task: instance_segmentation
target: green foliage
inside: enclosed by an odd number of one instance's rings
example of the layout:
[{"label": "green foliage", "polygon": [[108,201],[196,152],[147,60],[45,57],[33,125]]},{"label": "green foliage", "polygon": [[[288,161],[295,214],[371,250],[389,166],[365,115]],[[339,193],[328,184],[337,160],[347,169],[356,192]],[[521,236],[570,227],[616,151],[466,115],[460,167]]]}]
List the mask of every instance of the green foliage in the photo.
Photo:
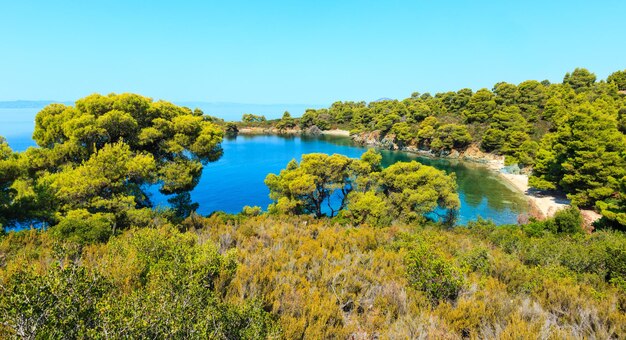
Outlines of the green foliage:
[{"label": "green foliage", "polygon": [[262,211],[261,207],[255,206],[247,206],[247,205],[242,208],[241,215],[246,216],[259,216],[262,212]]},{"label": "green foliage", "polygon": [[236,135],[239,131],[237,124],[230,122],[225,124],[225,133],[229,135]]},{"label": "green foliage", "polygon": [[[294,159],[288,165],[286,169],[282,170],[279,175],[269,174],[264,181],[270,190],[270,198],[276,201],[269,208],[269,212],[276,212],[294,214],[313,214],[317,217],[325,216],[323,210],[327,204],[331,217],[345,207],[347,195],[352,190],[351,169],[352,160],[344,156],[335,154],[331,156],[324,154],[306,154],[299,165]],[[339,206],[333,205],[330,199],[334,194],[338,195]]]},{"label": "green foliage", "polygon": [[308,109],[303,115],[300,119],[300,123],[299,124],[302,129],[308,128],[312,126],[316,126],[322,130],[326,130],[330,128],[332,120],[327,110],[316,110]]},{"label": "green foliage", "polygon": [[276,124],[276,128],[280,130],[290,129],[295,127],[296,126],[296,122],[295,121],[291,116],[289,112],[285,111],[280,121]]},{"label": "green foliage", "polygon": [[461,261],[469,271],[473,272],[477,272],[485,274],[488,274],[490,270],[493,265],[493,260],[488,249],[484,247],[477,247],[466,253],[463,257],[462,255]]},{"label": "green foliage", "polygon": [[410,285],[421,291],[423,291],[432,303],[436,303],[446,300],[455,300],[464,284],[464,279],[462,271],[442,255],[434,251],[425,245],[421,244],[408,253],[406,260],[407,273]]},{"label": "green foliage", "polygon": [[267,209],[272,213],[295,214],[311,214],[318,218],[327,214],[332,217],[342,210],[347,209],[341,216],[352,219],[354,223],[370,223],[374,225],[387,225],[394,220],[411,221],[420,220],[429,214],[440,213],[445,222],[452,223],[450,211],[456,211],[460,205],[456,189],[456,183],[453,176],[448,176],[443,172],[414,161],[409,163],[397,163],[381,171],[380,166],[381,156],[372,150],[363,154],[361,160],[351,159],[341,155],[309,154],[304,155],[300,164],[293,160],[278,175],[270,174],[266,177],[265,183],[270,190],[270,198],[275,201]]},{"label": "green foliage", "polygon": [[546,98],[546,90],[544,85],[537,81],[531,80],[522,82],[518,86],[519,96],[517,100],[517,104],[524,114],[526,119],[530,121],[534,121],[538,118],[538,114],[541,109],[543,109]]},{"label": "green foliage", "polygon": [[[208,218],[192,215],[194,231],[180,232],[181,226],[168,226],[165,220],[155,219],[153,227],[127,230],[103,243],[81,246],[53,237],[54,230],[11,232],[0,239],[0,337],[71,338],[237,338],[247,339],[348,337],[352,334],[387,338],[532,337],[622,338],[626,334],[623,285],[626,280],[626,238],[623,233],[602,231],[591,234],[527,234],[523,228],[477,221],[464,228],[443,229],[438,226],[395,224],[391,227],[337,225],[334,219],[314,219],[304,216],[232,216],[217,214]],[[374,192],[366,192],[367,197],[376,197]]]},{"label": "green foliage", "polygon": [[86,212],[107,212],[112,213],[120,224],[128,226],[129,222],[129,213],[138,208],[138,203],[147,198],[137,196],[141,191],[138,184],[154,182],[153,175],[156,170],[156,162],[151,154],[133,154],[127,144],[119,143],[116,144],[107,144],[87,161],[73,168],[67,167],[64,171],[43,177],[42,181],[48,183],[60,205],[59,213],[63,216],[76,209],[84,209],[81,213]]},{"label": "green foliage", "polygon": [[19,272],[11,276],[7,285],[3,287],[0,297],[0,313],[3,319],[4,329],[0,330],[0,334],[16,336],[23,338],[71,338],[96,337],[99,333],[99,323],[98,304],[111,289],[110,285],[102,276],[95,273],[89,273],[84,267],[70,266],[63,268],[57,265],[52,268],[44,275],[40,275],[27,271]]},{"label": "green foliage", "polygon": [[608,76],[607,81],[608,83],[612,83],[616,85],[620,91],[625,91],[626,89],[626,70],[622,71],[617,71]]},{"label": "green foliage", "polygon": [[172,219],[176,222],[180,222],[184,219],[189,216],[193,213],[199,208],[199,204],[191,200],[191,196],[189,192],[181,192],[183,193],[176,194],[169,198],[168,197],[168,202],[170,205],[170,211],[174,214]]},{"label": "green foliage", "polygon": [[626,175],[620,179],[616,180],[619,187],[618,192],[614,193],[613,196],[601,201],[596,201],[596,206],[604,217],[609,221],[618,229],[626,230]]},{"label": "green foliage", "polygon": [[446,214],[450,211],[456,211],[460,205],[454,175],[447,175],[442,171],[413,161],[396,163],[381,171],[379,179],[379,189],[386,201],[392,217],[407,222],[421,219],[428,214],[441,213],[445,223],[454,223],[449,218],[454,216]]},{"label": "green foliage", "polygon": [[622,155],[626,150],[626,136],[617,130],[616,116],[605,113],[599,106],[601,102],[594,105],[582,105],[575,111],[570,113],[561,123],[555,132],[546,135],[537,154],[536,162],[530,182],[531,186],[543,189],[561,189],[565,191],[575,204],[582,206],[591,206],[598,201],[602,201],[611,197],[619,190],[617,179],[626,176],[626,161]]},{"label": "green foliage", "polygon": [[261,115],[247,114],[243,114],[241,121],[245,123],[256,123],[265,122],[266,120],[265,116]]},{"label": "green foliage", "polygon": [[[339,126],[356,134],[359,140],[369,140],[376,137],[383,148],[415,147],[442,155],[453,149],[462,151],[474,143],[487,152],[504,155],[507,164],[514,164],[531,169],[537,164],[537,174],[531,182],[536,188],[562,190],[574,195],[571,188],[565,189],[569,184],[561,183],[559,171],[551,167],[549,176],[544,176],[547,153],[560,152],[549,148],[555,133],[564,128],[577,112],[589,110],[589,105],[606,116],[616,117],[618,131],[626,134],[626,106],[625,97],[616,91],[623,90],[622,78],[626,72],[619,71],[614,73],[604,82],[597,82],[594,74],[583,68],[578,68],[565,75],[563,84],[552,84],[548,81],[526,80],[517,85],[501,82],[494,85],[493,90],[481,89],[474,93],[468,88],[432,95],[415,93],[403,100],[381,100],[369,103],[359,102],[334,102],[329,109],[307,110],[300,121],[300,126],[304,128],[315,125],[323,129],[329,126]],[[612,220],[616,222],[616,216],[609,211],[621,211],[621,199],[609,199],[607,189],[597,193],[589,193],[589,199],[576,200],[580,205],[591,207],[598,201]],[[594,115],[598,132],[576,137],[584,144],[607,146],[604,141],[595,142],[603,133],[612,134],[610,124],[601,124],[603,118]],[[603,186],[601,181],[590,178],[581,180],[592,186]],[[562,163],[571,156],[567,154],[554,161]],[[617,143],[616,149],[620,149],[622,142],[611,139],[609,144]],[[621,197],[618,190],[614,190],[610,197]],[[569,187],[578,187],[580,183],[575,183]],[[613,182],[619,181],[621,177],[615,177]],[[617,185],[612,183],[611,188],[615,189]],[[389,133],[395,138],[388,138]],[[587,111],[584,115],[591,116]]]},{"label": "green foliage", "polygon": [[76,261],[61,265],[69,260],[60,259],[39,274],[22,267],[12,274],[0,269],[5,283],[0,290],[0,314],[3,320],[0,332],[3,338],[11,336],[46,338],[145,338],[233,338],[254,339],[271,337],[279,331],[273,319],[257,302],[250,300],[235,304],[227,302],[221,298],[225,292],[225,286],[236,272],[237,265],[233,251],[221,255],[212,243],[199,243],[196,236],[190,233],[182,234],[171,228],[144,229],[127,232],[100,247],[87,248]]},{"label": "green foliage", "polygon": [[494,99],[498,105],[504,106],[508,106],[516,104],[519,98],[520,94],[516,85],[503,82],[501,82],[494,85],[493,90],[495,97]]},{"label": "green foliage", "polygon": [[[221,155],[222,129],[213,123],[213,118],[203,115],[201,110],[192,110],[163,101],[154,102],[148,98],[133,94],[111,94],[107,96],[94,94],[76,101],[75,107],[58,104],[49,105],[37,113],[33,138],[39,146],[15,156],[2,140],[0,152],[0,170],[3,174],[0,181],[0,208],[7,211],[0,223],[5,225],[32,221],[51,224],[65,223],[59,230],[60,235],[70,237],[69,232],[75,231],[78,241],[100,240],[120,228],[126,228],[150,217],[150,201],[144,190],[147,185],[158,184],[163,194],[177,194],[171,200],[179,217],[183,218],[195,209],[193,204],[184,200],[185,196],[198,182],[204,163],[217,160]],[[78,217],[84,218],[84,223],[71,226]],[[93,232],[85,229],[96,228]]]},{"label": "green foliage", "polygon": [[494,94],[487,89],[481,89],[474,93],[469,101],[464,112],[465,117],[468,122],[483,122],[489,119],[493,113],[496,108],[496,102],[494,98]]},{"label": "green foliage", "polygon": [[568,73],[564,76],[563,83],[568,85],[578,92],[587,88],[591,86],[596,80],[596,75],[583,68],[576,68],[572,73]]},{"label": "green foliage", "polygon": [[402,145],[406,145],[409,144],[415,135],[412,130],[410,124],[403,122],[394,124],[390,132],[395,135],[395,139]]},{"label": "green foliage", "polygon": [[440,150],[461,149],[469,145],[472,140],[472,138],[468,131],[466,126],[455,124],[446,124],[438,127],[434,135],[434,137],[431,143],[431,147],[436,150]]},{"label": "green foliage", "polygon": [[570,233],[568,234],[581,233],[582,231],[582,226],[583,222],[582,217],[580,212],[576,206],[572,206],[570,207],[556,212],[554,216],[551,220],[554,223],[556,231],[560,233]]},{"label": "green foliage", "polygon": [[21,170],[17,161],[17,155],[13,153],[13,152],[4,138],[0,136],[0,225],[6,225],[11,218],[11,215],[16,215],[17,211],[12,208],[12,204],[19,192],[13,186],[16,179],[20,176]]},{"label": "green foliage", "polygon": [[523,226],[524,231],[531,236],[542,236],[545,232],[556,233],[571,234],[582,233],[583,231],[582,227],[583,223],[582,216],[579,209],[575,206],[573,206],[560,210],[555,213],[553,217],[543,221],[535,221]]},{"label": "green foliage", "polygon": [[349,211],[344,213],[352,222],[358,225],[367,224],[373,226],[386,226],[391,224],[392,220],[391,212],[387,202],[381,195],[377,195],[374,191],[367,191],[365,192],[352,192],[349,196]]},{"label": "green foliage", "polygon": [[69,213],[61,219],[59,223],[51,229],[51,233],[56,237],[62,240],[66,240],[83,244],[93,243],[106,241],[112,235],[116,217],[112,214],[100,213],[92,214],[83,209],[70,210]]},{"label": "green foliage", "polygon": [[407,99],[403,102],[406,106],[408,111],[408,115],[406,118],[407,122],[411,124],[415,124],[422,121],[433,114],[433,110],[424,101],[416,100],[412,99]]},{"label": "green foliage", "polygon": [[483,149],[490,152],[493,151],[500,150],[503,146],[507,138],[507,133],[502,130],[491,128],[484,133],[481,145]]},{"label": "green foliage", "polygon": [[[553,218],[520,226],[498,226],[481,220],[462,228],[445,228],[426,219],[450,219],[459,205],[454,178],[417,162],[399,163],[382,170],[380,154],[370,149],[358,160],[336,155],[306,154],[300,162],[292,161],[277,175],[268,175],[266,181],[274,201],[269,212],[286,214],[263,214],[259,207],[245,207],[239,215],[216,213],[209,217],[198,216],[188,191],[197,183],[204,162],[219,158],[222,130],[201,112],[130,94],[83,97],[74,107],[52,104],[37,115],[35,138],[40,146],[17,155],[0,139],[0,224],[39,220],[54,225],[47,230],[0,233],[0,338],[352,338],[625,338],[626,332],[626,238],[621,231],[582,232],[580,211],[574,207],[557,212]],[[478,140],[484,149],[506,155],[508,161],[534,166],[531,186],[566,191],[574,202],[601,210],[605,222],[619,229],[626,225],[626,115],[624,97],[618,94],[621,72],[598,84],[593,74],[577,68],[562,84],[528,81],[515,85],[498,82],[493,89],[414,95],[404,101],[386,100],[371,103],[337,102],[328,109],[307,111],[299,123],[285,113],[282,128],[343,126],[363,132],[378,130],[380,137],[393,133],[397,142],[435,150],[461,149]],[[153,211],[142,186],[157,182],[164,193],[173,194],[169,211]]]}]

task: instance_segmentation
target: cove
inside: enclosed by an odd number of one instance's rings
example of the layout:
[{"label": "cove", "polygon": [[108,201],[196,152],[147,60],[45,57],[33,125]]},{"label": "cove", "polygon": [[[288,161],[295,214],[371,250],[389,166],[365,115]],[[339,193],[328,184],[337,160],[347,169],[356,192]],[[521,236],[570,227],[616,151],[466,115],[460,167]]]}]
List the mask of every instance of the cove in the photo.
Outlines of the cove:
[{"label": "cove", "polygon": [[[310,153],[342,154],[349,157],[358,158],[368,148],[354,145],[349,137],[329,136],[310,137],[305,136],[251,135],[239,135],[235,137],[226,137],[222,144],[224,154],[218,161],[205,165],[200,181],[191,194],[192,201],[199,203],[198,213],[204,215],[217,211],[237,214],[245,205],[259,206],[265,210],[270,203],[269,191],[263,182],[268,173],[278,173],[292,159],[300,160],[303,154]],[[528,211],[528,203],[523,195],[512,188],[495,173],[478,164],[454,160],[424,158],[410,153],[385,150],[380,150],[383,156],[383,166],[388,166],[396,162],[415,160],[456,175],[461,205],[458,218],[458,224],[465,224],[480,217],[490,219],[497,224],[517,224],[517,216]],[[151,198],[155,206],[167,206],[167,198],[154,190],[150,190],[152,194]]]}]

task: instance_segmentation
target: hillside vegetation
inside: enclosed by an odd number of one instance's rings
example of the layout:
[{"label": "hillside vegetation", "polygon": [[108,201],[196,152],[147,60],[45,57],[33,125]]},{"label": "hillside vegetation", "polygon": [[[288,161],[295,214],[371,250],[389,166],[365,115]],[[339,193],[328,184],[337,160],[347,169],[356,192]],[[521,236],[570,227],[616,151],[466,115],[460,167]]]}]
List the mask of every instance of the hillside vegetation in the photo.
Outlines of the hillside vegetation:
[{"label": "hillside vegetation", "polygon": [[321,129],[340,128],[348,130],[355,136],[373,136],[381,147],[395,147],[430,151],[436,154],[446,154],[453,150],[462,151],[472,145],[478,145],[483,151],[504,155],[507,164],[516,164],[528,171],[532,170],[529,184],[536,189],[555,190],[566,193],[574,205],[597,210],[605,217],[602,224],[626,230],[626,70],[613,73],[604,81],[597,81],[595,74],[583,68],[578,68],[565,75],[562,83],[555,84],[545,81],[528,80],[516,85],[504,82],[496,83],[491,90],[484,88],[475,92],[467,88],[454,92],[414,94],[403,100],[382,100],[371,102],[335,102],[328,109],[307,110],[297,122],[289,115],[278,121],[244,119],[244,125],[272,125],[281,130],[298,125],[303,130],[315,126]]},{"label": "hillside vegetation", "polygon": [[148,227],[138,226],[112,237],[108,242],[80,246],[49,231],[33,230],[7,234],[0,242],[0,333],[4,338],[14,336],[119,338],[311,338],[459,338],[463,337],[540,338],[623,338],[626,334],[626,237],[619,232],[578,233],[566,215],[528,227],[510,226],[496,227],[485,220],[449,230],[432,224],[414,225],[397,224],[390,227],[352,226],[324,218],[277,216],[246,217],[217,214],[208,218],[193,216],[175,226],[163,219]]},{"label": "hillside vegetation", "polygon": [[[378,130],[397,137],[403,125],[410,133],[406,143],[420,143],[420,131],[434,132],[426,147],[459,147],[489,135],[499,111],[511,113],[511,130],[523,121],[534,129],[526,131],[523,144],[531,143],[534,186],[566,191],[576,204],[547,220],[497,227],[486,219],[454,227],[459,200],[453,176],[416,162],[397,163],[382,169],[380,154],[371,149],[356,160],[339,155],[309,154],[287,164],[281,172],[265,177],[273,202],[267,210],[246,206],[235,216],[218,212],[200,217],[188,193],[197,185],[204,165],[222,156],[221,141],[226,129],[232,128],[201,112],[133,94],[90,95],[72,106],[50,104],[37,115],[34,138],[38,146],[16,154],[0,139],[0,323],[0,338],[187,338],[210,339],[437,338],[626,338],[626,237],[620,229],[624,224],[626,189],[624,135],[624,98],[619,95],[621,72],[606,82],[595,82],[595,75],[578,69],[557,85],[538,83],[530,87],[543,93],[541,107],[527,101],[526,87],[513,85],[516,101],[504,103],[491,91],[431,96],[417,95],[403,102],[344,103],[352,118],[337,122],[338,103],[327,111],[310,111],[299,120],[286,115],[279,123],[286,127],[306,124],[308,118],[350,125],[357,131]],[[604,213],[603,227],[589,234],[581,228],[581,215],[576,205],[594,207]],[[417,118],[392,114],[409,103],[443,110]],[[151,185],[170,197],[168,209],[154,209],[147,193]],[[507,142],[494,150],[520,161],[519,154],[506,152]],[[490,92],[496,105],[477,105]],[[256,124],[268,124],[261,117],[247,116]],[[4,227],[41,227],[7,232]],[[451,102],[460,105],[456,112],[448,111]],[[505,129],[505,140],[517,133]]]}]

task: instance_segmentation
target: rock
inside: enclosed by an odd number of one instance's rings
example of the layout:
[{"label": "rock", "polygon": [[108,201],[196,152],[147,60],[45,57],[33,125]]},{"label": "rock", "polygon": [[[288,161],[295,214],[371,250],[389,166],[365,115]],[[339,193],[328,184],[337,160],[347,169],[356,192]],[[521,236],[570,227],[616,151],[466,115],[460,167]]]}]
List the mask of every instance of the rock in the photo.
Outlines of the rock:
[{"label": "rock", "polygon": [[520,168],[519,168],[518,164],[514,164],[512,165],[506,166],[501,169],[501,170],[503,173],[514,174],[520,174],[522,173]]},{"label": "rock", "polygon": [[310,135],[317,136],[322,134],[321,128],[320,130],[316,125],[312,125],[305,130],[304,131],[305,134]]},{"label": "rock", "polygon": [[352,135],[352,138],[355,143],[360,145],[364,145],[381,146],[380,137],[380,132],[378,131],[374,131],[370,132],[363,132],[356,134]]},{"label": "rock", "polygon": [[395,137],[395,136],[390,134],[388,135],[387,135],[380,141],[381,147],[386,149],[393,150],[397,150],[398,148],[398,146],[394,143]]},{"label": "rock", "polygon": [[501,161],[505,158],[502,156],[483,152],[476,144],[471,144],[463,153],[463,158],[467,160],[482,163],[487,163],[491,161]]}]

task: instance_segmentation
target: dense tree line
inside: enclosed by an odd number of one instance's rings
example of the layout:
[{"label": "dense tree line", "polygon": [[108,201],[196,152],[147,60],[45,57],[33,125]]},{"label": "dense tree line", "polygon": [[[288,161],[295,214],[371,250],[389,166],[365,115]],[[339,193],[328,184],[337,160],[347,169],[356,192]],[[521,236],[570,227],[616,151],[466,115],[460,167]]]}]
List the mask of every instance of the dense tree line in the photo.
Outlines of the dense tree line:
[{"label": "dense tree line", "polygon": [[[413,93],[410,97],[400,101],[387,99],[371,102],[335,102],[329,108],[317,110],[310,109],[305,112],[299,122],[302,128],[315,125],[324,130],[333,127],[346,128],[355,133],[374,131],[379,131],[382,137],[387,136],[402,145],[411,145],[424,149],[462,149],[472,142],[479,144],[483,150],[507,155],[508,162],[524,165],[533,165],[539,141],[548,132],[554,131],[566,114],[584,104],[601,105],[618,120],[618,111],[626,106],[624,97],[618,92],[626,87],[625,77],[626,71],[618,71],[609,76],[607,81],[596,82],[596,75],[585,69],[579,68],[565,75],[562,83],[556,84],[531,80],[516,84],[502,82],[495,84],[491,90],[484,88],[475,92],[468,88],[432,95],[428,93]],[[438,135],[450,137],[450,141],[433,143],[433,139]]]},{"label": "dense tree line", "polygon": [[[613,73],[604,81],[597,81],[595,74],[583,68],[578,68],[564,76],[562,84],[531,80],[516,84],[501,82],[494,85],[492,89],[481,89],[475,92],[467,88],[454,92],[414,94],[403,100],[382,100],[371,102],[335,102],[328,108],[316,110],[308,109],[298,121],[300,128],[305,129],[314,125],[321,129],[340,128],[350,130],[352,134],[373,134],[380,141],[392,142],[397,146],[439,152],[455,149],[461,151],[473,144],[487,152],[504,155],[506,164],[515,164],[532,171],[530,186],[545,190],[558,190],[568,195],[574,204],[601,212],[606,225],[626,229],[626,98],[626,70]],[[380,143],[386,147],[390,143]]]}]

